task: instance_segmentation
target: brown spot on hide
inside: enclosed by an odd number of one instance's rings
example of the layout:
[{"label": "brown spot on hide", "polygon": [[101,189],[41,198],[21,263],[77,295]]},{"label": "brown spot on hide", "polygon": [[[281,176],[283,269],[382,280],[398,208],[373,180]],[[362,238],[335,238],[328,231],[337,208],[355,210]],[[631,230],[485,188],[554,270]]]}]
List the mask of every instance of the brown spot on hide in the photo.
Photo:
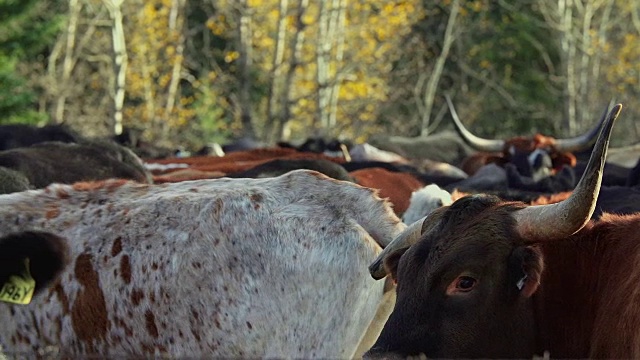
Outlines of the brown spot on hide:
[{"label": "brown spot on hide", "polygon": [[252,324],[251,323],[247,321],[246,324],[249,330],[250,329],[251,331],[252,327]]},{"label": "brown spot on hide", "polygon": [[250,197],[253,202],[255,202],[259,203],[263,201],[263,197],[262,194],[256,193],[252,193]]},{"label": "brown spot on hide", "polygon": [[148,309],[145,313],[145,317],[146,327],[149,334],[155,338],[157,338],[159,334],[158,331],[157,327],[155,323],[155,317],[152,311]]},{"label": "brown spot on hide", "polygon": [[142,345],[141,343],[142,348],[144,353],[149,354],[154,354],[154,349],[151,345],[143,343]]},{"label": "brown spot on hide", "polygon": [[130,284],[132,275],[131,270],[131,266],[128,255],[123,255],[121,259],[120,266],[121,275],[126,284]]},{"label": "brown spot on hide", "polygon": [[192,326],[191,331],[195,338],[197,342],[200,342],[201,340],[200,334],[199,334]]},{"label": "brown spot on hide", "polygon": [[134,306],[138,306],[143,298],[144,298],[144,293],[139,289],[134,289],[131,294],[131,300]]},{"label": "brown spot on hide", "polygon": [[58,283],[54,288],[54,290],[62,306],[63,312],[63,314],[67,315],[70,311],[69,302],[68,298],[62,287],[60,283]]},{"label": "brown spot on hide", "polygon": [[45,215],[46,219],[52,219],[57,217],[60,215],[60,211],[59,208],[51,208],[53,209],[48,209]]},{"label": "brown spot on hide", "polygon": [[74,190],[79,191],[91,191],[101,189],[105,189],[109,192],[113,192],[120,187],[131,181],[130,180],[120,179],[109,179],[109,180],[82,182],[74,183],[72,186]]},{"label": "brown spot on hide", "polygon": [[158,264],[155,262],[153,262],[151,266],[151,269],[155,271],[158,270]]},{"label": "brown spot on hide", "polygon": [[217,198],[219,199],[216,199],[213,211],[213,216],[216,221],[219,221],[221,216],[224,204],[222,200],[223,199]]},{"label": "brown spot on hide", "polygon": [[70,197],[69,193],[62,189],[58,189],[56,194],[59,199],[68,199]]},{"label": "brown spot on hide", "polygon": [[122,241],[121,237],[117,237],[114,242],[112,247],[111,254],[114,257],[118,255],[122,250]]},{"label": "brown spot on hide", "polygon": [[84,253],[77,257],[75,265],[75,277],[82,287],[77,296],[71,310],[71,317],[73,329],[77,338],[81,341],[88,344],[92,344],[94,340],[105,338],[109,329],[109,323],[107,317],[107,310],[103,292],[100,287],[99,276],[93,267],[92,262],[92,254]]}]

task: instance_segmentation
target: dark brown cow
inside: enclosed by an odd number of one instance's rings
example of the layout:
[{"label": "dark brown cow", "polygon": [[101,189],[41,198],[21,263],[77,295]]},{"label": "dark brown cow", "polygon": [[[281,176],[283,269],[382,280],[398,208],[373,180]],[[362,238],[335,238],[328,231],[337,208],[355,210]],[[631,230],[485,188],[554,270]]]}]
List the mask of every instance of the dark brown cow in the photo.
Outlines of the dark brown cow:
[{"label": "dark brown cow", "polygon": [[502,166],[508,163],[514,164],[522,175],[536,178],[553,174],[565,165],[576,166],[576,158],[572,152],[586,149],[593,144],[606,115],[606,110],[597,126],[587,133],[575,138],[567,139],[558,139],[540,134],[536,134],[532,137],[526,137],[520,136],[505,140],[483,139],[473,134],[464,127],[457,114],[448,95],[446,99],[456,129],[462,138],[471,146],[480,152],[467,157],[460,166],[467,174],[472,175],[481,167],[492,162]]},{"label": "dark brown cow", "polygon": [[640,358],[640,271],[637,266],[640,261],[640,214],[621,216],[606,214],[598,221],[590,221],[600,186],[604,161],[613,124],[622,106],[616,105],[607,118],[585,174],[570,197],[557,204],[533,206],[515,202],[504,202],[492,196],[480,195],[465,197],[410,226],[390,244],[369,268],[375,279],[390,273],[397,282],[397,303],[374,347],[367,353],[368,357],[390,357],[394,355],[424,354],[428,357],[530,358],[548,351],[553,358]]}]

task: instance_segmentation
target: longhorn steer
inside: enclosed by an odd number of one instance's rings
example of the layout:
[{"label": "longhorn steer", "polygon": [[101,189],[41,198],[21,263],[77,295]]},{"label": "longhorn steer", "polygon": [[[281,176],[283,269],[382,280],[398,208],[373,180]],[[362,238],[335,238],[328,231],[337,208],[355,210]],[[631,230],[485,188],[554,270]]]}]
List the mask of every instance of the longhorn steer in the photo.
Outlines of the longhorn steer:
[{"label": "longhorn steer", "polygon": [[622,106],[617,104],[607,118],[584,175],[570,197],[558,204],[527,206],[523,203],[505,202],[487,195],[465,197],[413,224],[386,248],[370,268],[374,277],[379,278],[388,273],[397,281],[397,299],[395,307],[375,345],[366,356],[371,357],[424,353],[427,357],[531,358],[548,350],[553,358],[640,358],[640,271],[637,266],[640,259],[640,214],[621,216],[606,214],[598,221],[589,221],[595,205],[602,176],[602,169],[613,124]]},{"label": "longhorn steer", "polygon": [[597,126],[587,133],[577,137],[568,139],[557,139],[539,134],[537,134],[530,138],[524,137],[517,137],[507,140],[484,139],[475,135],[465,128],[459,118],[450,98],[446,95],[446,99],[456,129],[462,138],[471,146],[480,152],[467,157],[461,165],[462,170],[472,175],[481,167],[489,163],[495,163],[502,166],[508,163],[515,165],[519,173],[524,176],[531,177],[535,181],[554,173],[559,170],[565,165],[576,166],[576,158],[571,152],[582,150],[591,146],[595,140],[606,115],[606,110]]},{"label": "longhorn steer", "polygon": [[0,346],[7,352],[33,353],[51,345],[59,349],[58,356],[209,358],[347,358],[352,357],[383,296],[383,283],[372,280],[365,267],[404,227],[388,205],[371,190],[346,182],[333,180],[313,171],[298,170],[272,179],[221,179],[154,185],[115,181],[50,186],[43,190],[0,196],[0,284],[4,284],[9,275],[24,272],[24,259],[28,258],[37,289],[32,302],[26,306],[0,303]]}]

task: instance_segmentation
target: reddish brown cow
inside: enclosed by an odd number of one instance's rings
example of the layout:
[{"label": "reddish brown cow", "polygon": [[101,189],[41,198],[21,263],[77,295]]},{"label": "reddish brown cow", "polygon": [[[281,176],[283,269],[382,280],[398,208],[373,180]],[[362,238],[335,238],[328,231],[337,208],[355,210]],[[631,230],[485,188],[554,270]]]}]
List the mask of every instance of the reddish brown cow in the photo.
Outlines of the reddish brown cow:
[{"label": "reddish brown cow", "polygon": [[159,160],[150,160],[149,163],[164,164],[176,163],[181,164],[187,164],[191,169],[208,172],[215,171],[225,173],[233,173],[247,170],[272,160],[277,159],[326,159],[340,164],[344,163],[344,159],[328,157],[322,154],[298,152],[294,149],[275,148],[269,149],[258,149],[246,151],[241,151],[230,153],[222,157],[202,156],[177,159],[175,158]]},{"label": "reddish brown cow", "polygon": [[397,282],[397,299],[395,307],[374,347],[367,353],[369,357],[422,354],[431,357],[529,358],[547,351],[555,358],[640,358],[640,271],[637,266],[640,261],[640,214],[621,216],[606,214],[598,221],[589,221],[598,196],[604,162],[613,124],[622,107],[616,105],[607,118],[584,175],[569,198],[556,204],[531,206],[516,202],[504,202],[493,196],[479,195],[464,197],[447,208],[441,208],[412,225],[387,246],[370,268],[375,279],[389,273]]},{"label": "reddish brown cow", "polygon": [[540,134],[536,134],[532,137],[516,137],[506,140],[483,139],[475,135],[465,128],[458,116],[449,97],[446,98],[455,127],[462,138],[471,146],[480,152],[466,158],[459,167],[468,174],[472,175],[483,166],[493,162],[503,167],[507,163],[513,163],[522,175],[532,177],[552,175],[566,164],[572,167],[576,166],[576,157],[571,153],[586,149],[593,144],[606,115],[606,111],[597,126],[587,133],[575,138],[567,139],[558,139]]},{"label": "reddish brown cow", "polygon": [[359,185],[379,190],[379,196],[386,198],[392,203],[394,212],[398,215],[403,214],[409,206],[410,202],[411,194],[426,185],[410,174],[401,172],[394,172],[381,168],[365,168],[348,173],[356,180]]}]

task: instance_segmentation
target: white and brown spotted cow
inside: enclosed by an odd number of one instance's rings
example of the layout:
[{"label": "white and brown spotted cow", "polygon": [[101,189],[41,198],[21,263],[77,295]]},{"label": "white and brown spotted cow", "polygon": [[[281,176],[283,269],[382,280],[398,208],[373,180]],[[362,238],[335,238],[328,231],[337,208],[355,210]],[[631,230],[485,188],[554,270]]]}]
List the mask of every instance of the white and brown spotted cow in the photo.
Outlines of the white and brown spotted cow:
[{"label": "white and brown spotted cow", "polygon": [[0,344],[6,352],[32,352],[52,347],[63,355],[152,356],[211,358],[291,357],[296,358],[347,358],[353,356],[382,299],[384,284],[372,280],[366,268],[382,248],[405,228],[387,204],[370,189],[346,182],[332,180],[316,172],[300,170],[272,179],[218,179],[158,185],[147,185],[121,181],[50,186],[46,189],[0,196],[0,285],[29,258],[31,274],[36,281],[36,293],[30,305],[0,304]]}]

